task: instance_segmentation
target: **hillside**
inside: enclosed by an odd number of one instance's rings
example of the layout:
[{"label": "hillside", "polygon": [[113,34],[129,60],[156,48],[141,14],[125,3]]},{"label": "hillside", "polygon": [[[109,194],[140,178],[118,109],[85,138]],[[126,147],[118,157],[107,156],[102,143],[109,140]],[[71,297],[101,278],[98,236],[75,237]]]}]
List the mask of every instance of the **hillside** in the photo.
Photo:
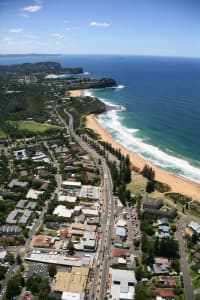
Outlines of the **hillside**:
[{"label": "hillside", "polygon": [[35,73],[51,72],[58,73],[62,72],[66,74],[76,74],[83,73],[83,69],[79,67],[75,68],[62,68],[60,64],[61,63],[53,62],[39,62],[37,63],[27,63],[11,65],[0,65],[0,73],[18,73],[22,74]]}]

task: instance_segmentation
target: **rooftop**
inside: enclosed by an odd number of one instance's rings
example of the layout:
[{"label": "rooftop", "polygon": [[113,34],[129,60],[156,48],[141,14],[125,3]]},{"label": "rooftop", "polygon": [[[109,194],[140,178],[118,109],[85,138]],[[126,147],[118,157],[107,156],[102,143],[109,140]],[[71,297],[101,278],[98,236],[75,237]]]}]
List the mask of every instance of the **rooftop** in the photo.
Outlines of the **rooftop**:
[{"label": "rooftop", "polygon": [[126,254],[126,250],[120,249],[113,249],[111,252],[111,257],[118,257],[122,256]]},{"label": "rooftop", "polygon": [[83,185],[81,188],[79,196],[81,198],[88,198],[94,200],[99,200],[100,196],[100,188],[96,186],[87,185]]},{"label": "rooftop", "polygon": [[82,298],[80,294],[80,293],[65,292],[63,292],[61,298],[61,300],[82,300]]},{"label": "rooftop", "polygon": [[87,282],[89,272],[89,268],[83,267],[72,267],[72,269],[70,273],[66,272],[59,272],[56,274],[54,290],[57,291],[62,292],[67,291],[65,292],[70,292],[83,293],[85,290]]},{"label": "rooftop", "polygon": [[32,199],[37,200],[42,193],[43,195],[43,191],[41,191],[35,190],[31,188],[31,190],[30,188],[26,196],[27,199]]},{"label": "rooftop", "polygon": [[77,181],[63,181],[62,186],[63,188],[74,187],[81,187],[82,183],[81,185],[81,182]]},{"label": "rooftop", "polygon": [[49,248],[53,242],[53,238],[49,236],[42,235],[38,235],[37,237],[36,235],[33,245],[34,247],[45,248]]},{"label": "rooftop", "polygon": [[192,221],[188,224],[188,227],[193,229],[195,232],[200,233],[200,224],[196,222]]},{"label": "rooftop", "polygon": [[72,215],[74,211],[73,209],[68,209],[63,205],[59,205],[54,209],[53,214],[58,216],[61,217],[71,218]]}]

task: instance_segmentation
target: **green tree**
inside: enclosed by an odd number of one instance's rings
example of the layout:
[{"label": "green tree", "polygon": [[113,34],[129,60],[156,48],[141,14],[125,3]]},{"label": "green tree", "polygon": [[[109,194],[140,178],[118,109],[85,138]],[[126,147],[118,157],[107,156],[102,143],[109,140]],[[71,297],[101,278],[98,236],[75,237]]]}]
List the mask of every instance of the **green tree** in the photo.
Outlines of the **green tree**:
[{"label": "green tree", "polygon": [[21,290],[21,275],[17,274],[18,275],[14,275],[8,282],[6,293],[6,299],[10,300],[11,299],[16,296],[20,294]]},{"label": "green tree", "polygon": [[49,276],[52,277],[54,277],[55,276],[57,272],[57,268],[55,264],[49,264],[48,267]]},{"label": "green tree", "polygon": [[19,266],[22,262],[20,255],[18,254],[16,258],[16,261]]},{"label": "green tree", "polygon": [[50,288],[48,279],[44,279],[41,283],[40,285],[39,300],[46,300],[48,298],[48,294],[49,294],[51,289]]},{"label": "green tree", "polygon": [[136,284],[135,293],[135,300],[149,300],[151,299],[151,295],[147,287],[143,284],[139,282],[139,283]]},{"label": "green tree", "polygon": [[7,271],[7,267],[3,266],[0,266],[0,280],[3,280],[5,277],[5,275]]},{"label": "green tree", "polygon": [[154,182],[149,180],[147,183],[146,187],[146,191],[147,193],[151,193],[154,192],[155,188],[155,186]]},{"label": "green tree", "polygon": [[6,261],[8,261],[12,266],[15,262],[15,257],[13,253],[8,253],[6,256]]},{"label": "green tree", "polygon": [[138,281],[142,281],[141,280],[143,277],[143,272],[141,267],[137,267],[135,271],[136,280]]},{"label": "green tree", "polygon": [[67,246],[67,250],[68,250],[70,254],[73,254],[75,249],[74,250],[74,245],[72,241],[70,240]]},{"label": "green tree", "polygon": [[35,296],[36,293],[37,295],[40,289],[41,277],[39,274],[38,274],[34,276],[27,279],[26,284],[27,289],[31,291]]}]

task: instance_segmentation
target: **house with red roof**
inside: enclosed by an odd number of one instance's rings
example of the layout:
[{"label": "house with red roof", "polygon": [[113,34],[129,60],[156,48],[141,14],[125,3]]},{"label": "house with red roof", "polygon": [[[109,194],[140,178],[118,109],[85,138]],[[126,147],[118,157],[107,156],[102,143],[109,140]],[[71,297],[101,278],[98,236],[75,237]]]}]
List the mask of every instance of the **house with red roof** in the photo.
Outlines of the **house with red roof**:
[{"label": "house with red roof", "polygon": [[172,289],[164,288],[157,288],[157,291],[158,295],[166,300],[172,300],[170,299],[174,298],[174,294]]}]

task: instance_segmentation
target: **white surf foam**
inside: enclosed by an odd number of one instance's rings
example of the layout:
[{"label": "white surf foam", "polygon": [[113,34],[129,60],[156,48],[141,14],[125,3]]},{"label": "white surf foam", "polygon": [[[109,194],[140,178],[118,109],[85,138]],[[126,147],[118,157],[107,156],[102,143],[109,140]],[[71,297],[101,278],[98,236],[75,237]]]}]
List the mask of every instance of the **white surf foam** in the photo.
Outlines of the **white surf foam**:
[{"label": "white surf foam", "polygon": [[125,88],[125,85],[119,85],[118,84],[117,89],[121,89]]},{"label": "white surf foam", "polygon": [[137,136],[139,129],[127,128],[121,123],[122,119],[118,110],[112,110],[98,116],[98,119],[102,126],[106,128],[116,140],[125,146],[145,159],[158,166],[164,169],[172,171],[176,174],[191,180],[195,182],[200,183],[200,169],[192,165],[187,161],[183,159],[176,157],[161,150],[157,147],[149,144],[145,142],[145,140]]},{"label": "white surf foam", "polygon": [[86,89],[82,90],[81,91],[81,95],[87,97],[85,96],[94,97],[93,92],[92,94],[92,90]]}]

